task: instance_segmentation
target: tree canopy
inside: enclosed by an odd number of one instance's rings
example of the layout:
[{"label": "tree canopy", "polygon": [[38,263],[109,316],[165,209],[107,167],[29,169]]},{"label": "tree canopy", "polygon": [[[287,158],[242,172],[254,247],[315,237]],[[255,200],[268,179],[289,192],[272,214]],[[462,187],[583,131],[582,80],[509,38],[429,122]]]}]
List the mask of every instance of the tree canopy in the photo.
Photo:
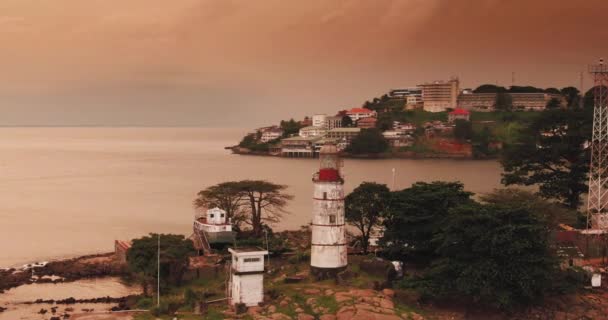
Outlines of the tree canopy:
[{"label": "tree canopy", "polygon": [[422,260],[428,260],[433,257],[435,250],[435,245],[430,241],[439,230],[449,209],[471,202],[472,193],[465,191],[462,183],[456,182],[434,182],[430,183],[416,182],[412,187],[392,193],[390,208],[383,222],[385,230],[381,242],[387,255],[394,257],[408,256]]},{"label": "tree canopy", "polygon": [[383,216],[387,213],[391,196],[390,191],[386,185],[369,182],[363,182],[348,195],[345,199],[345,218],[347,222],[357,228],[360,233],[361,242],[364,253],[368,253],[370,235],[374,229],[380,226]]},{"label": "tree canopy", "polygon": [[454,122],[455,124],[454,130],[453,132],[454,136],[457,140],[462,141],[471,140],[473,137],[474,132],[473,130],[472,123],[469,121],[462,119],[458,119]]},{"label": "tree canopy", "polygon": [[556,270],[556,264],[549,250],[549,231],[543,221],[531,211],[517,204],[511,205],[487,205],[471,203],[450,209],[432,242],[436,249],[435,253],[439,258],[433,261],[429,269],[415,285],[426,293],[434,296],[467,297],[473,301],[506,309],[516,305],[528,304],[539,299],[550,285],[552,276]]},{"label": "tree canopy", "polygon": [[384,137],[379,129],[375,128],[368,129],[362,129],[360,133],[354,138],[352,140],[346,151],[353,154],[378,154],[386,151],[389,147],[388,142]]},{"label": "tree canopy", "polygon": [[[183,276],[188,267],[189,257],[194,255],[195,251],[192,241],[185,239],[183,235],[160,234],[160,266],[161,288],[166,288],[170,285],[180,285]],[[158,234],[151,234],[141,238],[133,240],[131,248],[127,252],[127,261],[129,269],[138,276],[144,288],[144,293],[147,294],[148,285],[154,281],[157,277],[158,245]]]},{"label": "tree canopy", "polygon": [[587,191],[587,175],[589,168],[589,153],[585,145],[591,135],[592,119],[589,111],[578,109],[555,109],[543,111],[520,136],[520,140],[516,143],[506,146],[502,154],[501,162],[505,172],[502,180],[505,185],[537,185],[541,196],[554,199],[573,209],[577,208],[581,203],[581,194]]},{"label": "tree canopy", "polygon": [[288,201],[294,197],[284,192],[287,186],[272,183],[267,181],[259,180],[242,180],[221,183],[207,188],[198,193],[198,197],[193,201],[196,208],[213,207],[217,207],[226,211],[228,216],[231,217],[238,227],[242,224],[246,224],[252,227],[254,235],[259,236],[263,230],[265,224],[278,222],[286,212],[284,209]]},{"label": "tree canopy", "polygon": [[298,134],[300,129],[302,128],[302,126],[299,122],[294,120],[295,119],[291,119],[287,121],[284,120],[280,122],[280,126],[283,130],[283,137],[289,137],[295,134]]}]

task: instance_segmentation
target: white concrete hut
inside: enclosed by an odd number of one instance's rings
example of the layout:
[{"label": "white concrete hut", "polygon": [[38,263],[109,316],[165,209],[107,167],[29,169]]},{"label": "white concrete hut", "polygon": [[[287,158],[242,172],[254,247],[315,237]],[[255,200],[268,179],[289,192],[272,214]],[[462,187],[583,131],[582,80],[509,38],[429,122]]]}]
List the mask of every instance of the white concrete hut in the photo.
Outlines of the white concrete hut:
[{"label": "white concrete hut", "polygon": [[249,307],[256,306],[263,301],[264,291],[263,281],[264,279],[264,256],[268,254],[268,251],[258,248],[230,248],[228,249],[232,256],[230,279],[228,291],[229,301],[231,305],[242,303]]}]

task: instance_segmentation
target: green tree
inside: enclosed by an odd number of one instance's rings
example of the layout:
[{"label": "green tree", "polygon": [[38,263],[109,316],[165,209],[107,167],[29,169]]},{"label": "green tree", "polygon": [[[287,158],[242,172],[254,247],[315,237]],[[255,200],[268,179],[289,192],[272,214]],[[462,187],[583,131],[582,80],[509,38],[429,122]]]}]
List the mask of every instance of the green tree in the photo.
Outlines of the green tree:
[{"label": "green tree", "polygon": [[433,259],[436,247],[431,241],[441,227],[449,209],[471,202],[472,193],[464,191],[464,185],[459,182],[434,182],[430,183],[418,182],[406,189],[392,193],[390,208],[383,222],[385,231],[380,243],[385,248],[385,252],[390,256],[397,258],[412,257],[424,262]]},{"label": "green tree", "polygon": [[228,218],[232,219],[236,218],[237,220],[241,215],[242,208],[244,204],[245,195],[241,189],[240,183],[231,181],[232,182],[225,182],[214,185],[200,191],[194,201],[194,206],[197,208],[212,208],[217,207],[225,211]]},{"label": "green tree", "polygon": [[455,125],[453,133],[455,138],[460,141],[464,141],[472,139],[473,135],[473,130],[472,123],[469,121],[462,119],[458,119],[455,121]]},{"label": "green tree", "polygon": [[579,106],[579,102],[581,98],[580,96],[580,92],[577,88],[573,87],[565,87],[560,90],[560,93],[565,97],[567,102],[567,106],[570,108],[578,107]]},{"label": "green tree", "polygon": [[245,148],[250,148],[257,143],[255,134],[249,134],[245,136],[244,136],[240,143],[239,144],[240,147]]},{"label": "green tree", "polygon": [[267,181],[259,180],[245,180],[237,182],[238,186],[245,199],[244,206],[248,207],[249,214],[244,215],[243,222],[251,226],[255,236],[261,236],[265,224],[278,222],[286,212],[285,207],[288,201],[293,199],[293,196],[285,193],[286,186],[272,183]]},{"label": "green tree", "polygon": [[348,195],[345,199],[345,218],[347,222],[357,228],[361,234],[360,237],[363,250],[366,255],[368,252],[370,235],[374,229],[380,226],[382,217],[386,212],[388,208],[391,196],[390,191],[386,185],[368,182],[363,182]]},{"label": "green tree", "polygon": [[386,151],[389,146],[388,142],[377,128],[372,128],[370,129],[362,129],[359,135],[353,138],[346,151],[353,154],[378,154]]},{"label": "green tree", "polygon": [[350,116],[344,115],[343,117],[342,115],[342,119],[341,123],[342,127],[353,127],[353,122]]},{"label": "green tree", "polygon": [[490,144],[492,137],[492,133],[490,129],[485,125],[481,132],[473,135],[473,142],[472,144],[474,157],[478,158],[487,156],[491,154]]},{"label": "green tree", "polygon": [[507,92],[507,89],[501,86],[494,85],[490,84],[485,84],[478,87],[474,90],[472,91],[475,93],[490,93]]},{"label": "green tree", "polygon": [[506,309],[519,305],[527,304],[538,300],[551,284],[552,276],[556,270],[556,264],[549,251],[549,233],[544,221],[532,212],[517,203],[511,205],[484,205],[471,203],[451,209],[432,242],[436,248],[435,252],[438,257],[421,279],[413,283],[429,295],[443,297],[468,297],[473,301]]},{"label": "green tree", "polygon": [[384,131],[392,129],[393,125],[393,118],[391,114],[389,113],[382,113],[378,115],[376,126],[379,130]]},{"label": "green tree", "polygon": [[585,145],[591,135],[592,121],[591,113],[587,110],[575,109],[556,109],[543,111],[523,133],[517,143],[506,145],[502,155],[501,162],[504,170],[502,182],[506,185],[537,185],[541,196],[557,200],[570,208],[575,209],[581,204],[580,197],[587,189],[587,175],[589,168],[589,153]]},{"label": "green tree", "polygon": [[296,122],[293,118],[288,121],[284,121],[284,120],[280,122],[280,126],[283,130],[283,137],[288,137],[299,133],[299,131],[302,127],[302,126],[297,120]]},{"label": "green tree", "polygon": [[561,94],[561,91],[556,88],[549,88],[545,89],[546,94],[547,93],[554,94]]},{"label": "green tree", "polygon": [[556,109],[561,108],[561,102],[559,99],[555,98],[552,98],[547,102],[546,107],[548,109]]},{"label": "green tree", "polygon": [[491,193],[483,195],[479,198],[483,203],[502,206],[517,206],[527,210],[546,223],[546,226],[550,229],[558,229],[560,223],[574,226],[578,223],[579,213],[575,210],[569,209],[563,206],[540,197],[529,191],[513,188],[504,188],[495,190]]},{"label": "green tree", "polygon": [[[161,289],[167,288],[170,285],[180,285],[184,274],[187,269],[189,261],[189,257],[194,255],[195,251],[192,241],[185,239],[183,235],[160,234],[160,267]],[[157,277],[158,249],[158,234],[151,234],[141,238],[133,240],[132,246],[127,252],[127,261],[129,269],[132,273],[136,274],[142,285],[145,295],[148,295],[148,286],[155,281]]]}]

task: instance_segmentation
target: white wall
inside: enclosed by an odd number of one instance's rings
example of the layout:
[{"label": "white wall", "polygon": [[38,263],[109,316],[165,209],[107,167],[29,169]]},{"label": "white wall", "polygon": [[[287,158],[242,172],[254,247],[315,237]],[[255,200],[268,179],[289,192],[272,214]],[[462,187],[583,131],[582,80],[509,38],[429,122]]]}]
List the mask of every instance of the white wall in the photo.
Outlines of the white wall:
[{"label": "white wall", "polygon": [[263,274],[254,274],[250,275],[233,275],[232,280],[232,285],[231,289],[232,295],[232,304],[243,303],[249,307],[256,306],[263,301]]}]

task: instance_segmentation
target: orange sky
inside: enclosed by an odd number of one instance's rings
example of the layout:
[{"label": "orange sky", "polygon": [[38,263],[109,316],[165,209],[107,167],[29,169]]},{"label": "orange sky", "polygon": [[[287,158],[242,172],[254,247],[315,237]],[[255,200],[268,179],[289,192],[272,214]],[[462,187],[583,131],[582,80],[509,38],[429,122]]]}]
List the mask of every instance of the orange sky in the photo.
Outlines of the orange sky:
[{"label": "orange sky", "polygon": [[339,1],[227,0],[1,0],[0,5],[0,125],[59,125],[66,124],[254,126],[274,122],[283,118],[353,107],[394,87],[406,86],[458,75],[466,88],[487,82],[511,85],[511,71],[516,73],[516,84],[559,87],[579,84],[579,74],[587,64],[608,53],[608,16],[608,0],[343,0]]}]

